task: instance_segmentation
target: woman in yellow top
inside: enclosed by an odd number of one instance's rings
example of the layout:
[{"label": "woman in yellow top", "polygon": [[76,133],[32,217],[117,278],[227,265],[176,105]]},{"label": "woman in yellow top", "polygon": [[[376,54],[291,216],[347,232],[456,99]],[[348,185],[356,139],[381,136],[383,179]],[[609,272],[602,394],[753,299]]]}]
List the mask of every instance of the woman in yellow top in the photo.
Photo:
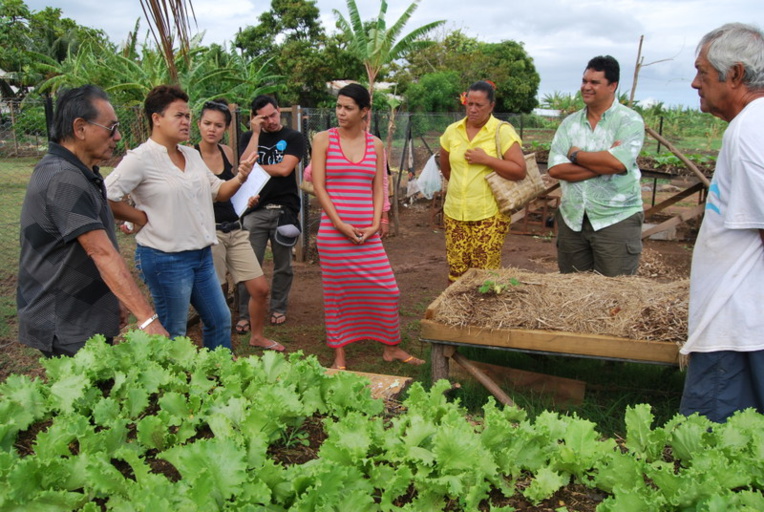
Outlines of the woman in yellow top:
[{"label": "woman in yellow top", "polygon": [[[510,223],[509,217],[501,213],[485,177],[493,171],[509,180],[522,180],[526,174],[526,166],[521,147],[520,139],[512,126],[501,122],[492,115],[495,104],[495,88],[487,81],[479,81],[471,85],[466,95],[466,117],[448,127],[440,139],[440,165],[443,176],[449,181],[444,208],[444,218],[449,281],[453,282],[470,268],[492,269],[501,267],[501,251]],[[496,133],[500,129],[500,146],[503,158],[498,153]]]}]

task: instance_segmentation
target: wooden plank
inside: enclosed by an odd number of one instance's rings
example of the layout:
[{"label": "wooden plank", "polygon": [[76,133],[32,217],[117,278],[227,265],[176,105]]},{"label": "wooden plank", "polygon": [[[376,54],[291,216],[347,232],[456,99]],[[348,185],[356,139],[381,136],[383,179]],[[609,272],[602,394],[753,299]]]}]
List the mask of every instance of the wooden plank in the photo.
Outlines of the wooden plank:
[{"label": "wooden plank", "polygon": [[513,329],[501,329],[493,330],[476,327],[452,327],[425,318],[421,323],[421,332],[420,336],[422,340],[436,343],[441,342],[514,349],[518,350],[554,353],[562,355],[575,355],[620,360],[655,362],[666,364],[678,364],[678,345],[670,342],[649,341],[637,340],[599,335],[548,331]]},{"label": "wooden plank", "polygon": [[710,185],[710,181],[698,168],[695,164],[691,161],[677,148],[653,129],[646,126],[645,131],[654,138],[666,147],[685,164],[686,167],[692,171],[705,186],[707,189]]},{"label": "wooden plank", "polygon": [[[527,371],[481,362],[471,361],[471,363],[504,389],[512,388],[521,392],[525,390],[549,396],[558,405],[580,405],[583,401],[587,385],[584,381]],[[472,376],[458,365],[452,365],[448,376],[454,380],[472,379]]]},{"label": "wooden plank", "polygon": [[502,404],[510,406],[515,406],[514,402],[495,382],[468,359],[456,352],[452,356],[453,360],[459,364],[463,368],[473,377],[479,382]]},{"label": "wooden plank", "polygon": [[[413,380],[411,377],[407,377],[390,375],[351,371],[354,374],[365,377],[370,381],[371,394],[373,398],[390,399],[396,399],[400,394]],[[348,370],[339,370],[329,368],[325,370],[327,374],[332,375],[342,371],[350,371]]]},{"label": "wooden plank", "polygon": [[651,215],[660,211],[678,202],[687,197],[699,192],[705,188],[702,183],[698,182],[692,186],[676,194],[656,205],[650,208],[644,212],[645,218],[647,218]]},{"label": "wooden plank", "polygon": [[641,238],[644,239],[654,234],[667,230],[702,214],[705,209],[705,204],[702,203],[697,205],[691,209],[669,219],[657,225],[642,231]]}]

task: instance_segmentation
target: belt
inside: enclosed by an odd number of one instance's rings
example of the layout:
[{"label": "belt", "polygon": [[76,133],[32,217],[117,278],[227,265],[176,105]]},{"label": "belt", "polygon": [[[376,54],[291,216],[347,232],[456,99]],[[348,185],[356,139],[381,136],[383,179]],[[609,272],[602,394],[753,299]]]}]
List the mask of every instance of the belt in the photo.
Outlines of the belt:
[{"label": "belt", "polygon": [[267,204],[262,208],[267,209],[282,209],[283,207],[282,205],[278,204]]},{"label": "belt", "polygon": [[225,222],[216,224],[216,230],[220,231],[224,233],[228,233],[232,231],[242,229],[241,221],[235,221],[233,222]]}]

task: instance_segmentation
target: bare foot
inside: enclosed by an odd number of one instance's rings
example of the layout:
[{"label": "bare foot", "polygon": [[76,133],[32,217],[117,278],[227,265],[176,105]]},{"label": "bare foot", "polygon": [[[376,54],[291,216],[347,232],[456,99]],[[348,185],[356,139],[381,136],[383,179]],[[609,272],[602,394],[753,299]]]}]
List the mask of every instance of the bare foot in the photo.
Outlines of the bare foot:
[{"label": "bare foot", "polygon": [[283,352],[285,349],[285,347],[276,341],[265,338],[256,338],[252,337],[250,340],[249,345],[253,347],[261,348],[264,350],[273,350],[279,352]]},{"label": "bare foot", "polygon": [[383,353],[383,360],[390,362],[396,361],[417,366],[424,364],[425,361],[416,357],[411,355],[397,346],[387,346]]},{"label": "bare foot", "polygon": [[345,352],[344,347],[339,347],[335,349],[335,358],[333,363],[331,367],[329,367],[333,369],[346,370],[347,366],[346,365]]}]

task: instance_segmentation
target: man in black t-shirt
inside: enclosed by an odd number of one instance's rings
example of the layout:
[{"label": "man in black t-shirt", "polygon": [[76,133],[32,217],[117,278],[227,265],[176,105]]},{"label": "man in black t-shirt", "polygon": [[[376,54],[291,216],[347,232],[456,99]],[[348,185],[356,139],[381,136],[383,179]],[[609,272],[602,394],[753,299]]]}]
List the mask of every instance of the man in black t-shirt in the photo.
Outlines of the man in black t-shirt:
[{"label": "man in black t-shirt", "polygon": [[[263,261],[267,244],[270,239],[274,265],[270,304],[270,324],[277,325],[286,321],[287,301],[293,278],[292,259],[292,247],[298,233],[284,231],[284,225],[296,224],[300,207],[300,198],[294,172],[305,153],[305,140],[302,134],[281,124],[281,113],[275,98],[261,94],[253,100],[251,107],[250,131],[243,133],[239,145],[241,158],[245,158],[257,150],[258,162],[271,177],[262,190],[256,203],[243,214],[243,225],[250,233],[250,241],[261,266]],[[238,330],[247,328],[246,302],[249,297],[241,285],[239,291],[240,300]],[[281,224],[283,230],[277,231]]]}]

